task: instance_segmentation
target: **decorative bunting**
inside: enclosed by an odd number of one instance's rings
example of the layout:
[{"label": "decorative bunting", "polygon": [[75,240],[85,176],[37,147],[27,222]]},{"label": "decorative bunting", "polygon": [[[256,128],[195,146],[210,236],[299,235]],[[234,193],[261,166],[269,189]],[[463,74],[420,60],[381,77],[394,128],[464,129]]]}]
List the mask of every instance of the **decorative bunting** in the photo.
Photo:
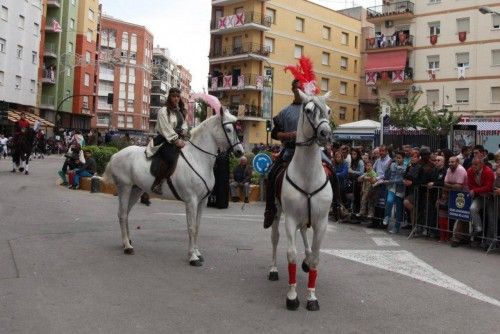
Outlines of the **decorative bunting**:
[{"label": "decorative bunting", "polygon": [[394,70],[396,71],[392,71],[392,82],[395,83],[400,83],[404,81],[404,71],[402,70]]},{"label": "decorative bunting", "polygon": [[216,77],[212,77],[211,80],[211,89],[213,90],[217,90],[218,86],[218,78]]},{"label": "decorative bunting", "polygon": [[435,73],[435,69],[428,69],[428,74],[429,80],[435,80],[436,78]]},{"label": "decorative bunting", "polygon": [[431,35],[430,38],[430,42],[433,46],[434,45],[436,44],[438,39],[438,35]]},{"label": "decorative bunting", "polygon": [[466,71],[466,67],[462,66],[464,67],[458,67],[457,70],[458,79],[465,79]]},{"label": "decorative bunting", "polygon": [[230,89],[232,86],[232,76],[230,75],[228,75],[223,77],[223,87],[226,88]]},{"label": "decorative bunting", "polygon": [[466,34],[468,34],[464,31],[458,33],[459,39],[460,42],[464,42],[466,39]]},{"label": "decorative bunting", "polygon": [[366,85],[375,85],[377,80],[377,73],[375,72],[366,72],[365,75],[365,79]]},{"label": "decorative bunting", "polygon": [[239,89],[243,89],[245,85],[245,79],[244,75],[240,75],[238,78],[238,83],[237,88]]},{"label": "decorative bunting", "polygon": [[224,29],[236,27],[241,26],[245,24],[245,13],[243,12],[238,14],[237,14],[219,18],[217,28],[220,29]]},{"label": "decorative bunting", "polygon": [[256,77],[256,88],[259,89],[263,89],[263,81],[264,77],[260,75]]},{"label": "decorative bunting", "polygon": [[52,28],[54,32],[62,32],[62,28],[58,21],[57,21],[54,19],[52,19]]}]

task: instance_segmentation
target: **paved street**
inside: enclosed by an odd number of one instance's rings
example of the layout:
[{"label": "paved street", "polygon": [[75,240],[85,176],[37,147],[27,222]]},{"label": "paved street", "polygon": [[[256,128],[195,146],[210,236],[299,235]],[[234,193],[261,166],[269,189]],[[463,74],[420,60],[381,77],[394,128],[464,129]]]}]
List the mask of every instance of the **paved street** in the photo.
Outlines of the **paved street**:
[{"label": "paved street", "polygon": [[322,249],[317,290],[321,311],[312,313],[305,309],[307,275],[298,272],[298,288],[301,307],[295,312],[286,311],[285,304],[287,285],[286,240],[283,232],[279,249],[280,282],[271,282],[266,279],[271,253],[270,232],[261,228],[262,204],[231,204],[228,210],[206,209],[198,242],[205,258],[204,267],[196,268],[187,265],[187,235],[183,204],[178,202],[154,200],[151,208],[138,204],[131,213],[130,225],[136,255],[127,257],[122,251],[118,221],[116,197],[66,189],[57,185],[56,172],[63,159],[52,155],[49,159],[32,161],[30,176],[10,173],[11,161],[0,160],[0,333],[325,333],[492,333],[500,331],[500,252],[488,254],[468,247],[452,249],[449,245],[423,239],[408,240],[402,236],[390,236],[384,232],[368,230],[357,225],[330,224]]}]

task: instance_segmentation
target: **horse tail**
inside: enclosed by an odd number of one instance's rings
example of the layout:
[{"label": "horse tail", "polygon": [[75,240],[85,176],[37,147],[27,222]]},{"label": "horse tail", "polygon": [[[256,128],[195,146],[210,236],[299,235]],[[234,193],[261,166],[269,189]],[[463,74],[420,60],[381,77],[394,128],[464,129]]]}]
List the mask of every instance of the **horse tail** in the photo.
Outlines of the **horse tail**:
[{"label": "horse tail", "polygon": [[111,164],[113,159],[113,155],[110,160],[107,164],[105,168],[105,170],[102,176],[101,175],[101,180],[108,183],[115,184],[112,168]]}]

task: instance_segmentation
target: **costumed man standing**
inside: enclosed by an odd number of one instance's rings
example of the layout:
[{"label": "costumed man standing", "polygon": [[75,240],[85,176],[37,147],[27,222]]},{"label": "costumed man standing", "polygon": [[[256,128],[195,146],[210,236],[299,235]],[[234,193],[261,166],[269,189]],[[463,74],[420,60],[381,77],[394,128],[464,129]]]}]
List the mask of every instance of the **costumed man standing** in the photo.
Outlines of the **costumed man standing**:
[{"label": "costumed man standing", "polygon": [[[30,124],[26,117],[25,112],[20,112],[20,119],[15,122],[14,129],[13,139],[12,141],[14,146],[11,150],[12,152],[13,164],[13,168],[11,172],[15,172],[16,167],[19,167],[20,163],[21,163],[20,158],[15,152],[15,148],[20,144],[21,136],[26,134],[30,128]],[[23,171],[23,167],[18,170]]]},{"label": "costumed man standing", "polygon": [[155,180],[152,186],[151,191],[162,196],[162,181],[172,175],[175,169],[180,151],[186,145],[184,140],[188,135],[188,127],[185,121],[185,111],[184,104],[180,97],[180,90],[177,88],[170,88],[165,108],[163,106],[158,112],[156,130],[158,134],[154,139],[150,141],[146,149],[146,158],[152,158],[156,153],[160,156],[162,161],[156,171],[152,170]]}]

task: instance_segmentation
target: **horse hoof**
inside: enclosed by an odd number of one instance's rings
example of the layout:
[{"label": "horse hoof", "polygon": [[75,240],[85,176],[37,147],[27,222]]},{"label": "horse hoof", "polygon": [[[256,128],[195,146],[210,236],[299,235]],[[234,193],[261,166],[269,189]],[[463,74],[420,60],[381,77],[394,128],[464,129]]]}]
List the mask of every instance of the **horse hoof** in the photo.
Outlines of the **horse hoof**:
[{"label": "horse hoof", "polygon": [[302,270],[306,273],[308,273],[310,268],[309,267],[305,262],[305,259],[302,263]]},{"label": "horse hoof", "polygon": [[297,310],[300,304],[298,298],[298,297],[293,300],[291,300],[287,298],[286,301],[286,306],[288,310],[293,310],[291,311]]},{"label": "horse hoof", "polygon": [[26,175],[29,175],[29,172],[27,171],[26,170],[24,174]]},{"label": "horse hoof", "polygon": [[318,311],[320,309],[319,304],[317,300],[308,300],[307,302],[306,309],[310,311]]},{"label": "horse hoof", "polygon": [[271,271],[270,273],[269,271],[268,279],[271,281],[277,281],[279,280],[279,276],[277,271]]},{"label": "horse hoof", "polygon": [[201,262],[198,258],[198,260],[190,260],[189,263],[191,266],[197,267],[201,267],[202,265],[202,260]]},{"label": "horse hoof", "polygon": [[10,171],[12,172],[10,173],[16,173],[16,170],[14,169]]},{"label": "horse hoof", "polygon": [[19,169],[19,172],[23,172],[24,170],[23,166],[22,168],[21,166]]},{"label": "horse hoof", "polygon": [[130,255],[134,255],[135,253],[133,248],[126,248],[128,249],[124,249],[124,254]]},{"label": "horse hoof", "polygon": [[204,258],[201,254],[199,255],[198,256],[199,261],[203,263],[204,262]]}]

